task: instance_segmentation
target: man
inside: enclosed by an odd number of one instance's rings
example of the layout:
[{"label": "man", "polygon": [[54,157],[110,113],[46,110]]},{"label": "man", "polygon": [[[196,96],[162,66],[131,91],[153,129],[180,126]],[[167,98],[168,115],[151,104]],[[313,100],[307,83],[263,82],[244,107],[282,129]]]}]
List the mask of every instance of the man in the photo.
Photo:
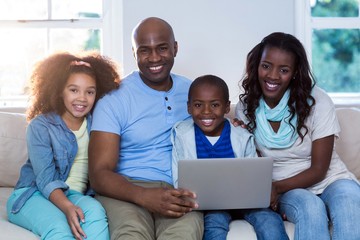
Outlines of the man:
[{"label": "man", "polygon": [[89,175],[92,186],[98,194],[97,198],[106,209],[109,221],[111,239],[201,239],[203,231],[203,217],[201,212],[193,211],[198,205],[190,199],[196,197],[193,192],[172,187],[170,130],[174,123],[189,117],[186,106],[188,89],[191,81],[181,76],[170,73],[174,63],[178,48],[171,25],[161,19],[152,17],[142,21],[134,28],[132,36],[133,53],[139,70],[132,73],[124,78],[119,89],[103,97],[98,103],[95,109],[89,148]]}]

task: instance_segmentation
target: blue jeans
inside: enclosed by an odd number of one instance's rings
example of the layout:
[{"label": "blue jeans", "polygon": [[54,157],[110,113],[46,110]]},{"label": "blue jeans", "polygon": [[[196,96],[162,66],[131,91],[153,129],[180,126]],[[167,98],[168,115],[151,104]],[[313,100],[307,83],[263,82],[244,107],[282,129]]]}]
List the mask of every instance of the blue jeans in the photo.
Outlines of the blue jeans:
[{"label": "blue jeans", "polygon": [[229,225],[232,218],[231,217],[230,212],[218,210],[220,211],[209,211],[205,213],[204,218],[204,231],[203,240],[226,240],[227,235],[229,230]]},{"label": "blue jeans", "polygon": [[244,210],[244,219],[250,223],[253,227],[255,231],[258,240],[289,240],[288,236],[286,232],[283,220],[279,214],[275,212],[268,208],[259,209]]},{"label": "blue jeans", "polygon": [[337,240],[345,239],[347,240],[360,239],[360,210],[360,185],[354,181],[344,179],[335,181],[331,184],[318,196],[305,189],[295,189],[287,192],[282,195],[279,200],[279,209],[282,214],[286,214],[288,220],[295,224],[295,240],[306,240],[311,239],[326,240],[330,239],[328,215],[333,226],[332,239]]},{"label": "blue jeans", "polygon": [[[286,233],[283,221],[279,214],[269,209],[254,209],[250,210],[244,210],[244,219],[250,223],[254,228],[258,240],[287,240],[289,239]],[[210,211],[205,214],[204,219],[204,235],[203,240],[226,240],[227,235],[229,230],[229,225],[232,218],[229,212],[225,211]]]},{"label": "blue jeans", "polygon": [[[7,204],[7,212],[9,221],[17,225],[25,228],[31,231],[45,239],[51,240],[66,239],[73,240],[74,238],[64,213],[46,198],[37,190],[27,201],[18,213],[11,213],[11,209],[13,204],[16,200],[27,188],[23,188],[14,191],[9,198]],[[83,210],[85,217],[85,223],[81,223],[81,226],[87,236],[87,240],[93,239],[96,240],[109,240],[109,235],[108,224],[105,210],[99,202],[90,196],[86,196],[76,191],[70,190],[66,192],[67,198],[73,203],[78,206]]]}]

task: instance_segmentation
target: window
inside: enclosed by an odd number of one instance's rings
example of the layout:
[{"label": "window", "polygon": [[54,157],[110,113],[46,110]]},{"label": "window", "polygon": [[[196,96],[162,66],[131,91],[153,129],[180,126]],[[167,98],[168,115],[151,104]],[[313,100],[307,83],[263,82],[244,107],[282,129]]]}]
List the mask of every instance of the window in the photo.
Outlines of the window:
[{"label": "window", "polygon": [[360,0],[309,0],[307,1],[297,1],[296,10],[299,15],[297,19],[297,34],[304,43],[307,50],[314,74],[318,85],[329,93],[335,101],[343,101],[349,103],[352,101],[360,102],[360,69],[359,65],[360,59],[360,17],[359,12]]},{"label": "window", "polygon": [[0,0],[0,52],[2,55],[0,59],[0,107],[5,106],[22,106],[27,103],[26,91],[27,81],[31,72],[32,68],[36,62],[49,54],[58,51],[66,51],[97,50],[104,54],[111,52],[111,47],[109,44],[104,48],[105,44],[111,42],[108,38],[113,37],[114,34],[109,34],[111,27],[110,23],[112,11],[110,11],[111,5],[114,1],[90,0],[4,0]]}]

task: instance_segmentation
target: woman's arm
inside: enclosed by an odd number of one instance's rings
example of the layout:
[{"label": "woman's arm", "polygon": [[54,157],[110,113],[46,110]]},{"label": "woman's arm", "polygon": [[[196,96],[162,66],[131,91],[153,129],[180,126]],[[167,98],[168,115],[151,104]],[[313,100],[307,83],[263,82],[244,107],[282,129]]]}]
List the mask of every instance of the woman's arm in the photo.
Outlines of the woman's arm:
[{"label": "woman's arm", "polygon": [[276,205],[279,194],[283,193],[296,188],[307,188],[323,180],[325,177],[329,167],[332,155],[334,144],[334,134],[326,137],[318,139],[312,142],[311,150],[311,166],[307,169],[296,175],[289,178],[274,182],[272,188],[271,205],[272,207]]}]

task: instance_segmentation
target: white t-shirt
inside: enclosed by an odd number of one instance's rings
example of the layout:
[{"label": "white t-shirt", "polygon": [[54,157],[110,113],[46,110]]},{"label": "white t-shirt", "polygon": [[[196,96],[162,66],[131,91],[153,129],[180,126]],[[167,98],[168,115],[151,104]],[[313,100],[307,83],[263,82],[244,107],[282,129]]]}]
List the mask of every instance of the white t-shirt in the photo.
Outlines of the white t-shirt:
[{"label": "white t-shirt", "polygon": [[[336,116],[335,107],[330,97],[321,89],[315,86],[312,92],[312,95],[315,99],[316,103],[312,109],[310,114],[305,121],[305,124],[308,128],[308,132],[305,136],[302,143],[300,136],[291,147],[283,149],[267,149],[263,146],[256,144],[256,146],[262,156],[269,156],[274,158],[273,176],[273,180],[277,181],[291,177],[309,168],[311,164],[311,150],[312,142],[316,140],[334,134],[337,138],[340,131],[340,127]],[[322,181],[308,188],[308,190],[316,194],[320,194],[330,184],[336,180],[341,179],[352,179],[357,181],[355,176],[348,170],[335,151],[335,147],[334,145],[332,157],[328,172]],[[239,101],[236,107],[236,117],[248,123],[248,120],[243,113],[244,105]],[[303,128],[303,133],[305,132]]]}]

